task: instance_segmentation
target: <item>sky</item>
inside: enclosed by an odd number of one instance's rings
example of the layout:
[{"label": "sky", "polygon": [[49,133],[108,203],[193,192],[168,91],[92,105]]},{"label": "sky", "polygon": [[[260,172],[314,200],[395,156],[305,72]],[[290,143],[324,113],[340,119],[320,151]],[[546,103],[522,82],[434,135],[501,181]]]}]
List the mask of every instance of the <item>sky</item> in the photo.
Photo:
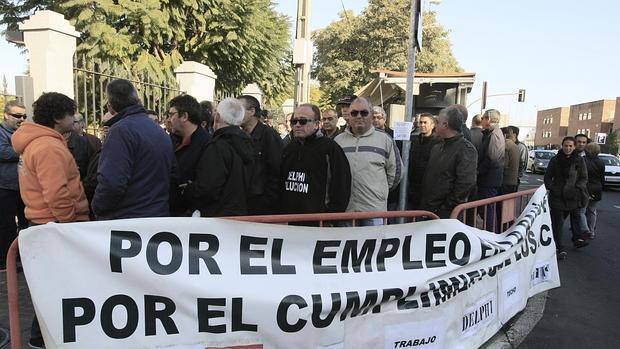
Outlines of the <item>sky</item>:
[{"label": "sky", "polygon": [[[510,123],[520,126],[535,126],[536,110],[540,110],[603,99],[614,99],[620,95],[620,28],[617,15],[620,11],[620,1],[608,0],[591,0],[586,2],[555,0],[531,0],[509,1],[487,0],[444,0],[438,5],[426,6],[437,12],[439,22],[448,30],[454,55],[464,71],[476,73],[476,82],[468,99],[470,103],[481,97],[482,81],[488,81],[488,94],[515,93],[520,89],[526,89],[526,103],[517,103],[517,96],[489,97],[486,108],[495,108],[510,115]],[[312,0],[311,28],[315,30],[324,27],[336,19],[344,7],[359,13],[367,6],[367,0]],[[4,40],[0,40],[0,75],[6,74],[9,85],[9,91],[13,91],[13,76],[23,74],[26,68],[26,56]],[[297,0],[277,0],[275,8],[295,20]],[[470,113],[474,114],[480,111],[480,103],[471,106]]]}]

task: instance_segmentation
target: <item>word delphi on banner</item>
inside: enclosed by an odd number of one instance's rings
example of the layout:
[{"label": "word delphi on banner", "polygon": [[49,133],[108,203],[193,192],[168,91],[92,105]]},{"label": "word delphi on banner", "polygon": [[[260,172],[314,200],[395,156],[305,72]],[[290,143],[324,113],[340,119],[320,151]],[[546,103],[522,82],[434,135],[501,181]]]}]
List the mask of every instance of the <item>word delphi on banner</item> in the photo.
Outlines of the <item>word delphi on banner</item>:
[{"label": "word delphi on banner", "polygon": [[47,348],[231,348],[387,348],[476,348],[493,336],[508,320],[524,308],[529,297],[560,285],[546,192],[541,186],[512,227],[503,234],[495,234],[467,226],[456,220],[449,219],[372,227],[325,228],[262,224],[210,218],[149,218],[36,226],[23,231],[19,237],[21,259]]}]

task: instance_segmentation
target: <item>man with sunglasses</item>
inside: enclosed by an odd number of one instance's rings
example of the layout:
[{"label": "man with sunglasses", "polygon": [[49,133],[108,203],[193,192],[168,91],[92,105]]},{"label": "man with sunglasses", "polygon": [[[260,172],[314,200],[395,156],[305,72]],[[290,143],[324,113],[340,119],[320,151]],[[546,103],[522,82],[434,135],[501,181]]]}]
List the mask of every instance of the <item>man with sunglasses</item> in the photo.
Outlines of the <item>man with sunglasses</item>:
[{"label": "man with sunglasses", "polygon": [[[347,209],[350,212],[387,211],[388,192],[399,184],[401,177],[402,162],[392,138],[384,132],[378,131],[373,127],[372,110],[372,105],[366,98],[358,97],[350,105],[350,113],[349,124],[345,132],[337,136],[335,140],[342,148],[349,161],[352,179],[351,197]],[[359,225],[382,225],[382,219],[361,220]]]},{"label": "man with sunglasses", "polygon": [[316,106],[311,104],[302,104],[296,109],[291,121],[293,141],[284,149],[280,174],[281,182],[281,212],[290,214],[303,213],[344,212],[348,206],[351,188],[351,175],[348,161],[342,149],[329,137],[322,134],[319,130],[320,109]]},{"label": "man with sunglasses", "polygon": [[17,236],[17,231],[16,216],[20,218],[20,228],[27,228],[27,223],[24,216],[24,205],[19,194],[18,173],[17,165],[18,167],[19,156],[12,147],[11,140],[13,134],[27,117],[25,108],[20,102],[13,100],[6,103],[4,107],[4,119],[0,127],[0,269],[5,269],[6,263],[6,256],[9,247],[12,242]]},{"label": "man with sunglasses", "polygon": [[334,139],[337,135],[341,133],[337,125],[338,120],[338,116],[336,110],[332,109],[328,109],[323,112],[321,120],[322,127],[321,131],[324,135],[332,139]]}]

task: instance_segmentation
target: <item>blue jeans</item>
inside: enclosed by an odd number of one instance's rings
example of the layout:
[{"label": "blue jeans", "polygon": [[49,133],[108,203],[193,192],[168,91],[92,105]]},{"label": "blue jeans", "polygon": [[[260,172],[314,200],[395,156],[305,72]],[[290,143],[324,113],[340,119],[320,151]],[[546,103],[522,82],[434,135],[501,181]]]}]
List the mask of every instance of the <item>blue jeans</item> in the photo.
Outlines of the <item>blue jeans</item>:
[{"label": "blue jeans", "polygon": [[577,239],[582,237],[583,234],[589,231],[586,219],[586,208],[578,208],[570,211],[570,217],[572,236],[573,241]]},{"label": "blue jeans", "polygon": [[[488,231],[497,233],[501,232],[501,224],[499,224],[499,216],[496,211],[498,206],[496,203],[485,205],[484,209],[480,210],[480,213],[484,219],[485,214],[486,215],[485,224],[485,230]],[[477,198],[479,200],[495,197],[499,195],[500,191],[500,187],[478,187]]]},{"label": "blue jeans", "polygon": [[593,234],[595,233],[597,218],[598,214],[597,212],[597,208],[599,201],[596,201],[590,200],[588,206],[586,210],[586,218],[589,231]]}]

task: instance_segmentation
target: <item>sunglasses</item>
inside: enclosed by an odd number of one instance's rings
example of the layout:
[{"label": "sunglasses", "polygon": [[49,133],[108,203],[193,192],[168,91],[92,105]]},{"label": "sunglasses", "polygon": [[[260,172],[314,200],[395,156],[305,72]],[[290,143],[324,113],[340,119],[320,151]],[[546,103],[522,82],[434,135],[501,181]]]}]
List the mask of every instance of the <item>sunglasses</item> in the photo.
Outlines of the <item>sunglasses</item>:
[{"label": "sunglasses", "polygon": [[311,120],[303,118],[299,118],[301,119],[291,119],[290,121],[291,125],[300,124],[301,126],[305,126],[307,123],[311,121]]},{"label": "sunglasses", "polygon": [[27,115],[26,114],[22,114],[6,113],[9,115],[15,118],[26,120],[27,119]]},{"label": "sunglasses", "polygon": [[352,117],[356,117],[359,115],[362,117],[366,117],[370,114],[368,110],[350,110],[350,114]]}]

